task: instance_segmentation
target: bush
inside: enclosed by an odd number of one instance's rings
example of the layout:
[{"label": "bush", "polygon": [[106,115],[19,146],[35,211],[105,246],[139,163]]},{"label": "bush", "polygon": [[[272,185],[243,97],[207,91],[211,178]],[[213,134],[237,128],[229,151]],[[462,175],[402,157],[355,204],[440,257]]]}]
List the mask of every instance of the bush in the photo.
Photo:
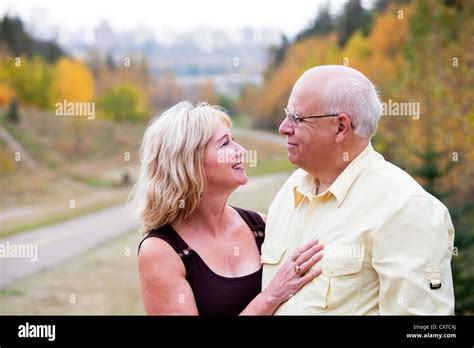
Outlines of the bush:
[{"label": "bush", "polygon": [[137,120],[145,116],[143,109],[143,97],[141,91],[136,87],[129,85],[121,85],[105,92],[99,99],[97,103],[98,108],[105,117],[114,121]]},{"label": "bush", "polygon": [[11,122],[14,123],[19,123],[20,119],[20,117],[18,112],[18,108],[16,99],[13,99],[10,104],[10,106],[8,111],[6,114],[6,119]]}]

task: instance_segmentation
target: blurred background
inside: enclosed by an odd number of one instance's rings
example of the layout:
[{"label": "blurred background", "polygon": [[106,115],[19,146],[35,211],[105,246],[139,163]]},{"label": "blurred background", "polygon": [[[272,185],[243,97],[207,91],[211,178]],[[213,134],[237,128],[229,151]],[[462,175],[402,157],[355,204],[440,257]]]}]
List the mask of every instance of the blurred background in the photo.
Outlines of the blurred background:
[{"label": "blurred background", "polygon": [[184,99],[194,103],[205,101],[225,107],[233,119],[235,140],[257,154],[257,166],[247,166],[250,183],[233,194],[231,204],[265,212],[278,189],[295,168],[286,159],[285,139],[276,133],[293,84],[306,69],[327,63],[351,66],[366,74],[378,87],[386,108],[372,145],[388,160],[405,170],[449,208],[456,231],[453,265],[457,314],[474,314],[474,146],[474,2],[457,0],[363,1],[272,0],[227,2],[215,0],[156,2],[101,1],[3,0],[0,11],[0,314],[145,314],[140,299],[136,260],[139,226],[125,204],[137,174],[139,142],[150,117]]}]

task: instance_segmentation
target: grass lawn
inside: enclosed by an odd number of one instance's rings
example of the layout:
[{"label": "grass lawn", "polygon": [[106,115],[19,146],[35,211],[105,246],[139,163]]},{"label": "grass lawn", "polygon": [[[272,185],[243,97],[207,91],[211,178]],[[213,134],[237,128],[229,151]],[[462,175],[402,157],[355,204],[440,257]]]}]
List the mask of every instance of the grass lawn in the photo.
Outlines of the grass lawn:
[{"label": "grass lawn", "polygon": [[144,310],[140,301],[136,252],[140,234],[135,230],[121,237],[89,251],[82,256],[69,261],[54,268],[41,272],[6,289],[0,290],[0,314],[144,314]]}]

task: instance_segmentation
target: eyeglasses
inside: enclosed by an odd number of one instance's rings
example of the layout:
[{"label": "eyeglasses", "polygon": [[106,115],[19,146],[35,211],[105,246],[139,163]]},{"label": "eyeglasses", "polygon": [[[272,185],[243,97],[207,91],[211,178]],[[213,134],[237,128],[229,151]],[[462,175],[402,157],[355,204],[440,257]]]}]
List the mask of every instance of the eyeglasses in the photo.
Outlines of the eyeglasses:
[{"label": "eyeglasses", "polygon": [[306,119],[317,118],[331,117],[335,117],[339,115],[340,114],[329,114],[325,115],[309,116],[301,117],[296,114],[291,112],[286,108],[284,109],[286,117],[291,121],[292,125],[297,126]]}]

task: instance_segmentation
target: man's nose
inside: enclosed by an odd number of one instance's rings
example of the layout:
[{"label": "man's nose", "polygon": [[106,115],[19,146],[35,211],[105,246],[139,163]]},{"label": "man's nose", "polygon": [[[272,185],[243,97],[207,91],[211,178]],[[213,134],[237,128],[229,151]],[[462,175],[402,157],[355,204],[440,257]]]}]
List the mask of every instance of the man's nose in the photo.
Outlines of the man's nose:
[{"label": "man's nose", "polygon": [[279,133],[282,135],[289,135],[293,134],[294,130],[294,129],[290,123],[289,119],[286,117],[282,122],[279,127]]}]

